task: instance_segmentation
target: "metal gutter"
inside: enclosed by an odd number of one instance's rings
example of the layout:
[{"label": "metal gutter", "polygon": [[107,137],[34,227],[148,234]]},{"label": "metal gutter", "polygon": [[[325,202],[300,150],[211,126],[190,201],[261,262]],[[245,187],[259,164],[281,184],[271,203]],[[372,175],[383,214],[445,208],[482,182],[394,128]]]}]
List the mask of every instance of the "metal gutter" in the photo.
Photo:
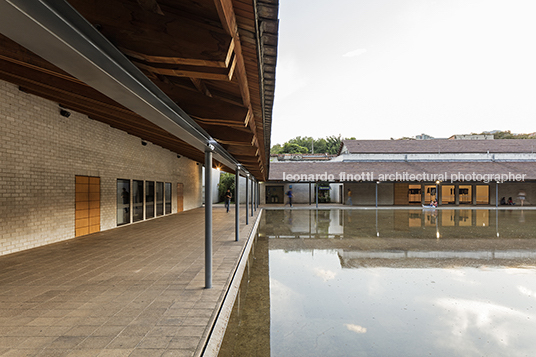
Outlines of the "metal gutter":
[{"label": "metal gutter", "polygon": [[0,33],[6,36],[124,106],[189,144],[202,152],[213,147],[214,159],[231,168],[239,167],[244,174],[249,174],[238,161],[221,146],[133,64],[112,44],[69,4],[63,0],[0,0]]}]

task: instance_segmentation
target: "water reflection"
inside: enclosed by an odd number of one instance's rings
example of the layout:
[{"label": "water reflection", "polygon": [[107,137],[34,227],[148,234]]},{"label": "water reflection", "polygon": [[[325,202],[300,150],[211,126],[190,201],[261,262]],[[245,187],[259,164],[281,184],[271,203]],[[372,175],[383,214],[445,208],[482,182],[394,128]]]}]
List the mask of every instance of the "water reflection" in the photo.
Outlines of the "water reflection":
[{"label": "water reflection", "polygon": [[455,210],[422,211],[388,210],[354,211],[337,210],[325,211],[286,211],[265,211],[251,267],[241,286],[241,293],[222,346],[220,356],[290,356],[529,356],[536,350],[536,342],[533,337],[536,326],[536,243],[533,211]]},{"label": "water reflection", "polygon": [[519,238],[532,237],[536,211],[508,210],[467,209],[431,210],[422,209],[408,210],[353,210],[333,209],[331,210],[273,210],[266,216],[264,233],[271,237],[284,238],[352,238],[380,237],[391,238],[401,237],[424,238],[491,238],[499,236],[506,238]]}]

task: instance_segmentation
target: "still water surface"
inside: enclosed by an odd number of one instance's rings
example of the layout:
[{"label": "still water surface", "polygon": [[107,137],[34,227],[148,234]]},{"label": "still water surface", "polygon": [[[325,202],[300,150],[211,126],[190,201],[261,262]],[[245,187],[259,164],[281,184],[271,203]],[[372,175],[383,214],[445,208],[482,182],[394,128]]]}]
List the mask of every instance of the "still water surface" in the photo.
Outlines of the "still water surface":
[{"label": "still water surface", "polygon": [[454,210],[333,210],[315,211],[269,210],[264,212],[255,248],[220,352],[221,356],[533,356],[536,351],[536,211]]}]

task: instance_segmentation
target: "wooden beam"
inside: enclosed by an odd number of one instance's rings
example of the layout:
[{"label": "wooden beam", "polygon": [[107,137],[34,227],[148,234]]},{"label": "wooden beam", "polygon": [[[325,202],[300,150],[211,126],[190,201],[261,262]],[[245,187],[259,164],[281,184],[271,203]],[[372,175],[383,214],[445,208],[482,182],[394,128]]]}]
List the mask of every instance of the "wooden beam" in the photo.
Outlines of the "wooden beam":
[{"label": "wooden beam", "polygon": [[244,130],[235,129],[230,127],[224,127],[210,124],[200,123],[200,126],[210,134],[214,138],[219,142],[225,144],[231,145],[246,146],[251,146],[251,142],[253,138],[253,134],[248,131]]},{"label": "wooden beam", "polygon": [[238,146],[226,145],[225,148],[230,154],[236,157],[241,156],[256,156],[257,148],[250,146]]},{"label": "wooden beam", "polygon": [[163,91],[187,113],[193,118],[205,122],[210,121],[223,124],[243,126],[248,112],[247,108],[240,106],[234,105],[225,101],[212,97],[208,97],[196,91],[189,90],[178,86],[174,86],[172,82],[166,83],[162,81],[158,81],[154,83],[160,87]]},{"label": "wooden beam", "polygon": [[59,96],[69,94],[67,95],[77,96],[81,102],[86,102],[90,103],[106,110],[111,110],[125,114],[132,114],[133,112],[129,110],[85,84],[73,78],[69,78],[60,73],[56,73],[49,70],[42,72],[39,67],[32,66],[32,67],[21,65],[16,61],[0,57],[0,72],[2,78],[17,85],[32,88],[42,88],[43,91],[49,91]]},{"label": "wooden beam", "polygon": [[145,11],[135,2],[88,0],[70,0],[69,3],[87,19],[90,23],[99,25],[99,31],[126,54],[134,58],[149,62],[227,68],[230,64],[234,46],[232,37],[220,28],[174,14],[167,14],[161,15]]},{"label": "wooden beam", "polygon": [[197,78],[190,78],[191,81],[198,90],[200,92],[204,94],[209,97],[212,97],[212,95],[206,86],[203,81]]},{"label": "wooden beam", "polygon": [[237,77],[244,105],[249,108],[251,106],[249,89],[247,75],[241,45],[240,39],[232,2],[231,0],[214,0],[214,2],[224,29],[228,35],[229,35],[234,39],[235,45],[234,51],[237,59],[236,70]]},{"label": "wooden beam", "polygon": [[145,11],[149,11],[155,13],[155,14],[164,15],[164,14],[161,9],[156,0],[137,0],[138,3]]},{"label": "wooden beam", "polygon": [[229,68],[192,66],[175,64],[155,64],[133,60],[133,63],[141,69],[157,74],[175,77],[185,77],[210,80],[221,80],[230,81],[234,72],[236,64],[236,60],[233,59]]}]

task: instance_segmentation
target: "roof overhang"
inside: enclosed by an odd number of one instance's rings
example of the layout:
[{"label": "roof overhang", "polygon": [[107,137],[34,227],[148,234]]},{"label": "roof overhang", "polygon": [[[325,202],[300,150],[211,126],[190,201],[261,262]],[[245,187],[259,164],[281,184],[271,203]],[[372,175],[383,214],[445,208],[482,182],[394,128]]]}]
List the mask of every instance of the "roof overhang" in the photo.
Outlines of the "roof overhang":
[{"label": "roof overhang", "polygon": [[[271,105],[258,107],[267,90],[260,83],[248,82],[248,73],[258,77],[263,58],[258,51],[252,55],[242,51],[238,34],[233,34],[232,24],[237,24],[232,1],[203,1],[212,11],[206,11],[208,18],[200,18],[188,10],[189,1],[162,3],[164,13],[156,1],[152,2],[157,8],[146,9],[147,2],[83,0],[60,1],[0,0],[0,32],[14,42],[2,37],[1,42],[5,43],[0,52],[0,78],[16,83],[25,90],[52,100],[104,122],[201,162],[204,151],[211,148],[217,161],[231,172],[240,164],[244,173],[250,173],[261,181],[267,178],[269,161],[264,156],[269,140],[270,125],[265,125],[266,114],[254,114],[260,111],[271,114]],[[168,37],[164,47],[177,45],[163,57],[153,56],[137,62],[141,52],[159,54],[162,49],[151,45],[151,34],[158,43],[158,35],[166,32],[169,20],[181,24],[184,17],[189,27],[191,39],[199,39],[201,47],[213,45],[212,35],[223,48],[201,48]],[[120,35],[129,32],[133,18],[137,19],[141,35],[133,39],[131,33],[122,40]],[[169,72],[169,66],[162,64],[171,58],[180,63],[181,73]],[[129,17],[128,21],[112,21],[106,15],[114,10],[119,12],[115,15]],[[255,67],[247,69],[244,60],[248,55]],[[213,69],[220,66],[227,76],[218,75]],[[202,57],[210,49],[210,55],[214,62]],[[255,16],[252,23],[259,24],[259,18]],[[240,93],[238,99],[233,97],[234,92]],[[259,51],[260,47],[256,39],[255,45]],[[256,9],[252,1],[251,11]],[[253,34],[258,31],[254,25]]]}]

